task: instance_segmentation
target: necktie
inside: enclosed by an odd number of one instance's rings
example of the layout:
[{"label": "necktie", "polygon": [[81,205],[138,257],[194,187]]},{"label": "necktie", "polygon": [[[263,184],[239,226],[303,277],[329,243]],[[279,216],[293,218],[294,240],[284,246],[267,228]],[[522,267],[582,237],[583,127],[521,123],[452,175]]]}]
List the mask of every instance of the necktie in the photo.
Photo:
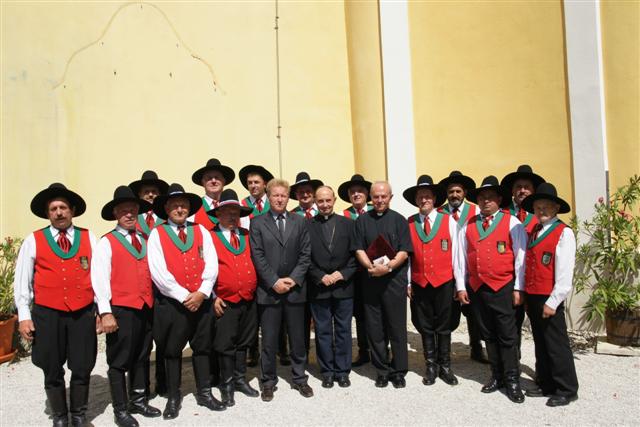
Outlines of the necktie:
[{"label": "necktie", "polygon": [[306,210],[305,211],[305,218],[307,219],[311,219],[313,217],[312,213],[312,209],[314,208],[310,208]]},{"label": "necktie", "polygon": [[485,216],[482,222],[482,226],[485,231],[489,228],[490,222],[493,218],[493,215]]},{"label": "necktie", "polygon": [[155,222],[155,221],[152,210],[146,213],[148,214],[147,215],[145,221],[148,228],[151,230],[154,228]]},{"label": "necktie", "polygon": [[280,236],[283,240],[285,228],[284,218],[282,214],[279,214],[277,218],[277,225],[280,235]]},{"label": "necktie", "polygon": [[185,232],[185,225],[179,225],[178,228],[178,236],[183,243],[186,243],[187,237],[186,233]]},{"label": "necktie", "polygon": [[130,230],[129,232],[131,239],[132,246],[135,248],[138,253],[140,253],[142,249],[140,241],[138,238],[135,230]]},{"label": "necktie", "polygon": [[262,212],[263,208],[262,203],[262,199],[256,199],[256,205],[259,212]]},{"label": "necktie", "polygon": [[59,235],[58,240],[57,242],[59,246],[64,253],[68,253],[72,244],[70,242],[66,235],[66,230],[59,230]]},{"label": "necktie", "polygon": [[212,209],[215,208],[217,208],[219,204],[219,201],[217,200],[212,200],[212,204],[211,205]]},{"label": "necktie", "polygon": [[358,210],[358,214],[359,216],[364,214],[366,212],[364,208],[362,208]]},{"label": "necktie", "polygon": [[230,242],[233,248],[237,250],[238,250],[240,246],[240,242],[237,234],[235,231],[231,231],[230,234],[231,237]]},{"label": "necktie", "polygon": [[526,211],[524,209],[520,208],[518,212],[517,217],[520,221],[520,222],[524,223],[525,219],[526,219],[527,215]]},{"label": "necktie", "polygon": [[538,235],[542,228],[543,227],[542,224],[539,223],[535,225],[532,231],[533,240],[537,239],[538,237]]},{"label": "necktie", "polygon": [[425,217],[424,224],[424,231],[427,236],[429,235],[431,231],[431,226],[428,217]]},{"label": "necktie", "polygon": [[458,221],[459,219],[458,208],[453,208],[452,213],[452,215],[455,221]]}]

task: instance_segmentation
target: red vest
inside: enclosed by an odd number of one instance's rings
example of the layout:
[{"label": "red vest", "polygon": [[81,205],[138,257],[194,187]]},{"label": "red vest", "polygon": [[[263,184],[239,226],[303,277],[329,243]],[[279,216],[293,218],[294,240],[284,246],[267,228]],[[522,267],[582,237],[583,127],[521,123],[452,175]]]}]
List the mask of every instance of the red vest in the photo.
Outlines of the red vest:
[{"label": "red vest", "polygon": [[257,275],[251,257],[251,253],[249,243],[249,231],[240,227],[240,253],[234,254],[233,249],[217,229],[212,232],[212,236],[218,257],[219,265],[217,281],[215,287],[215,292],[216,296],[233,303],[237,303],[243,300],[249,301],[253,299],[256,290],[257,282]]},{"label": "red vest", "polygon": [[[203,253],[203,236],[200,228],[195,224],[188,223],[186,232],[193,233],[193,244],[183,252],[169,235],[173,230],[167,232],[166,228],[170,225],[163,225],[157,228],[168,271],[172,274],[180,286],[186,289],[190,292],[194,292],[198,290],[202,283],[202,275],[205,265]],[[176,233],[174,238],[179,241]]]},{"label": "red vest", "polygon": [[[460,227],[464,226],[467,223],[476,215],[477,210],[477,206],[473,204],[463,201],[460,211],[458,212],[459,218],[458,222]],[[439,212],[451,215],[451,213],[447,204],[447,210],[442,206],[438,208],[438,212]]]},{"label": "red vest", "polygon": [[93,303],[94,295],[90,278],[90,268],[92,252],[88,230],[75,227],[74,232],[74,244],[68,253],[73,253],[77,246],[77,251],[67,260],[55,252],[59,248],[52,236],[49,240],[46,235],[50,236],[48,227],[34,232],[36,247],[35,265],[33,282],[34,298],[36,304],[62,311],[77,311]]},{"label": "red vest", "polygon": [[259,211],[256,205],[252,204],[249,197],[247,197],[241,200],[241,204],[246,207],[248,207],[252,209],[252,211],[249,216],[250,219],[265,214],[270,209],[270,205],[268,199],[265,200],[264,205],[263,203],[262,211]]},{"label": "red vest", "polygon": [[555,281],[555,257],[556,249],[562,233],[566,226],[563,222],[558,222],[556,226],[547,234],[539,237],[543,238],[537,242],[532,241],[533,236],[529,233],[529,242],[526,254],[525,283],[525,292],[530,294],[543,295],[550,295],[553,289]]},{"label": "red vest", "polygon": [[212,219],[215,217],[210,217],[206,212],[206,211],[203,205],[196,213],[194,217],[194,222],[198,224],[202,225],[208,230],[213,230],[217,222],[217,219]]},{"label": "red vest", "polygon": [[526,232],[528,235],[533,232],[533,229],[539,222],[536,216],[529,213],[523,224]]},{"label": "red vest", "polygon": [[[153,307],[153,300],[152,283],[146,255],[146,244],[141,242],[143,245],[143,256],[139,259],[130,252],[119,239],[110,232],[106,236],[111,246],[112,255],[111,262],[111,304],[113,305],[141,309],[145,304],[149,307]],[[133,246],[129,245],[131,250],[133,250]]]},{"label": "red vest", "polygon": [[[149,229],[146,223],[146,213],[142,214],[142,213],[138,215],[136,225],[136,230],[141,232],[145,240],[147,241],[152,229]],[[153,229],[155,228],[166,221],[158,217],[155,221]]]},{"label": "red vest", "polygon": [[439,214],[440,222],[439,226],[435,235],[426,244],[421,237],[428,238],[423,231],[419,232],[417,228],[423,229],[423,225],[419,220],[419,215],[412,216],[408,219],[411,238],[413,246],[413,253],[411,256],[411,281],[416,284],[424,288],[429,284],[434,287],[438,287],[447,282],[453,279],[452,254],[452,240],[449,230],[449,223],[450,215],[444,214]]},{"label": "red vest", "polygon": [[514,279],[514,254],[512,250],[512,242],[510,232],[510,215],[499,211],[500,219],[495,218],[489,230],[494,229],[491,233],[482,239],[478,227],[482,230],[480,215],[475,216],[469,220],[466,230],[467,248],[467,261],[469,273],[469,280],[472,290],[477,291],[483,283],[489,286],[492,290],[497,291]]}]

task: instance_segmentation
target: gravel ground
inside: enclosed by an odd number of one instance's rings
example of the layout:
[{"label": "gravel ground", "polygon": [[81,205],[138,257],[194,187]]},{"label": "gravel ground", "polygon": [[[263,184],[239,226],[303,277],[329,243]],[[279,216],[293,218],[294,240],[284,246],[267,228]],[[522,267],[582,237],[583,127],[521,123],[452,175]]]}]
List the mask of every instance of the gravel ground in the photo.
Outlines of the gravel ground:
[{"label": "gravel ground", "polygon": [[[558,408],[545,407],[545,398],[529,398],[521,405],[511,403],[503,393],[482,394],[479,389],[489,376],[488,366],[469,361],[467,339],[463,324],[453,337],[453,368],[460,381],[459,386],[451,387],[438,380],[434,386],[426,387],[421,382],[424,366],[420,337],[409,327],[409,370],[406,389],[394,389],[391,385],[383,390],[374,387],[375,372],[371,365],[355,369],[351,375],[352,387],[345,388],[322,389],[313,347],[309,369],[309,382],[316,395],[306,400],[290,387],[290,370],[284,367],[279,367],[280,379],[274,400],[269,403],[236,393],[236,406],[219,413],[210,412],[195,403],[191,362],[184,363],[183,382],[183,406],[178,419],[172,420],[137,418],[142,426],[161,425],[171,426],[206,425],[503,425],[640,425],[640,358],[611,356],[595,354],[592,349],[579,350],[574,354],[580,385],[579,400],[566,407]],[[46,407],[42,372],[27,358],[19,362],[0,366],[0,426],[42,426],[51,424]],[[113,425],[112,413],[104,352],[100,351],[92,378],[88,417],[95,427]],[[531,386],[534,365],[533,342],[529,336],[523,341],[522,386]],[[257,388],[257,369],[249,369],[250,383]],[[166,400],[156,396],[150,403],[163,410]]]}]

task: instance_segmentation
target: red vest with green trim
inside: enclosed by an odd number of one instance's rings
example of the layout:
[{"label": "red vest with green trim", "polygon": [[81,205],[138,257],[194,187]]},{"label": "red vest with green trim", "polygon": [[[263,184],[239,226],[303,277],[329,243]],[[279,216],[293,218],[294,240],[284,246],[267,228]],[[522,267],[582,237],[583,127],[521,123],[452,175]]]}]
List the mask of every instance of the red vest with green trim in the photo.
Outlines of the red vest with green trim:
[{"label": "red vest with green trim", "polygon": [[[468,223],[469,223],[470,219],[476,215],[477,211],[477,205],[473,204],[463,201],[459,212],[458,213],[459,217],[458,224],[461,227]],[[438,208],[438,212],[444,213],[449,215],[453,215],[452,214],[449,209],[449,205],[445,203],[445,205]],[[466,216],[465,213],[465,208],[466,210]]]},{"label": "red vest with green trim", "polygon": [[[136,225],[136,230],[141,232],[145,240],[148,240],[150,234],[153,229],[149,229],[146,223],[146,213],[142,213],[138,215]],[[166,222],[166,221],[158,217],[155,219],[154,228]]]},{"label": "red vest with green trim", "polygon": [[[471,288],[476,292],[482,284],[488,285],[492,290],[497,291],[513,280],[515,276],[514,262],[515,258],[512,249],[512,241],[510,231],[510,215],[503,213],[497,225],[489,235],[481,239],[476,222],[481,216],[477,215],[469,220],[466,230],[467,248],[467,262],[469,273],[469,280]],[[499,219],[493,219],[495,223]]]},{"label": "red vest with green trim", "polygon": [[217,280],[215,286],[215,292],[216,296],[233,303],[237,303],[243,300],[250,301],[254,298],[257,285],[257,275],[251,257],[251,253],[249,243],[249,231],[243,228],[239,228],[242,253],[236,254],[224,243],[229,244],[223,236],[218,235],[218,227],[212,233],[213,242],[218,256],[219,267]]},{"label": "red vest with green trim", "polygon": [[[111,264],[111,304],[113,305],[141,309],[145,304],[149,307],[153,307],[153,299],[152,282],[146,254],[146,244],[143,244],[144,255],[141,259],[137,259],[112,233],[108,233],[106,237],[109,241],[112,253]],[[143,237],[140,232],[138,238]]]},{"label": "red vest with green trim", "polygon": [[180,286],[186,289],[190,292],[194,292],[198,290],[202,283],[202,274],[204,270],[205,264],[203,253],[203,237],[201,229],[195,224],[188,223],[187,226],[193,234],[193,242],[190,248],[183,252],[174,242],[165,228],[165,226],[157,227],[162,248],[168,271],[172,274]]},{"label": "red vest with green trim", "polygon": [[[522,223],[527,234],[530,234],[533,230],[533,229],[539,222],[537,218],[534,214],[528,212],[524,222]],[[503,210],[506,212],[516,217],[516,213],[514,205],[512,203],[510,208]]]},{"label": "red vest with green trim", "polygon": [[203,205],[196,213],[194,217],[194,222],[203,226],[208,230],[212,230],[215,226],[217,222],[217,218],[207,215],[207,214],[205,209]]},{"label": "red vest with green trim", "polygon": [[78,250],[71,258],[65,259],[57,255],[51,247],[44,232],[49,228],[42,229],[35,232],[36,252],[34,269],[33,286],[35,304],[62,311],[76,311],[94,303],[94,293],[91,285],[90,268],[92,252],[89,234],[86,229],[74,227],[74,239],[80,239]]},{"label": "red vest with green trim", "polygon": [[246,207],[253,209],[249,216],[250,219],[265,214],[268,210],[269,212],[270,207],[268,199],[267,199],[263,205],[262,211],[259,211],[256,205],[252,204],[249,197],[247,197],[241,200],[241,204]]},{"label": "red vest with green trim", "polygon": [[563,222],[559,222],[556,226],[538,242],[532,241],[533,237],[531,233],[529,235],[529,242],[526,254],[525,279],[525,292],[530,294],[541,295],[551,295],[555,282],[555,259],[556,249],[562,233],[566,226]]},{"label": "red vest with green trim", "polygon": [[[299,205],[290,211],[290,213],[299,215],[306,218],[305,213],[307,212]],[[317,207],[315,210],[312,210],[312,217],[314,217],[319,214],[318,213]]]},{"label": "red vest with green trim", "polygon": [[[343,216],[350,219],[355,220],[359,217],[359,214],[358,214],[353,206],[352,206],[347,209],[343,210]],[[367,204],[364,209],[367,212],[373,209],[373,207],[371,204]]]},{"label": "red vest with green trim", "polygon": [[408,218],[410,232],[413,248],[413,252],[411,255],[411,282],[425,288],[429,283],[432,287],[436,288],[453,279],[452,252],[452,238],[449,231],[449,223],[450,215],[444,214],[437,230],[431,230],[436,232],[435,236],[427,243],[423,241],[416,227],[423,227],[418,215],[414,215]]}]

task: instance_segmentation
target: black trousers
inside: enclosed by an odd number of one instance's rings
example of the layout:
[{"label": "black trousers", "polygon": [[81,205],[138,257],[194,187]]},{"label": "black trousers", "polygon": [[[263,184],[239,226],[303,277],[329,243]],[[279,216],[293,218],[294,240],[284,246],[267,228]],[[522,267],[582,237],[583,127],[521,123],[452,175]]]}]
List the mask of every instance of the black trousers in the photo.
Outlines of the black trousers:
[{"label": "black trousers", "polygon": [[115,331],[106,335],[106,356],[109,367],[108,373],[109,379],[119,377],[120,381],[124,382],[125,372],[129,373],[130,390],[145,390],[148,382],[148,362],[152,345],[152,309],[145,305],[140,309],[118,306],[112,306],[112,313],[116,319],[119,328]]},{"label": "black trousers", "polygon": [[64,379],[65,372],[63,366],[66,362],[72,373],[70,381],[71,385],[89,386],[91,372],[95,365],[97,353],[96,320],[93,311],[93,304],[76,311],[70,312],[62,311],[35,304],[31,314],[35,329],[32,350],[32,362],[44,371],[44,389],[49,389],[65,386]]},{"label": "black trousers", "polygon": [[317,299],[311,303],[311,309],[315,325],[316,352],[320,368],[321,375],[325,378],[337,378],[349,375],[352,361],[351,326],[351,319],[353,315],[353,298],[340,299],[328,298],[326,299]]},{"label": "black trousers", "polygon": [[[156,385],[166,386],[165,358],[166,338],[165,334],[163,332],[167,327],[165,319],[167,315],[167,305],[159,302],[163,297],[154,285],[154,294],[155,302],[153,312],[153,321],[152,332],[153,340],[155,343],[155,375]],[[150,387],[147,383],[147,389]]]},{"label": "black trousers", "polygon": [[174,397],[180,394],[182,358],[182,352],[188,341],[192,351],[192,361],[197,390],[201,390],[210,387],[210,379],[209,356],[211,351],[215,326],[215,318],[211,299],[206,299],[196,312],[190,312],[179,301],[162,296],[156,303],[156,308],[160,307],[164,312],[164,317],[155,319],[160,321],[158,325],[154,325],[154,334],[156,331],[161,335],[156,339],[165,340],[165,366],[167,381],[167,392],[170,397]]},{"label": "black trousers", "polygon": [[578,392],[578,381],[574,361],[566,328],[564,302],[557,307],[555,315],[548,318],[542,318],[543,307],[549,296],[527,294],[527,314],[530,318],[535,347],[537,383],[545,393],[569,396]]},{"label": "black trousers", "polygon": [[457,301],[453,300],[452,305],[451,324],[450,329],[453,333],[458,327],[460,322],[461,315],[464,315],[467,321],[467,326],[469,338],[469,345],[473,346],[474,345],[480,344],[481,338],[479,328],[469,305],[462,305]]},{"label": "black trousers", "polygon": [[[404,377],[408,369],[407,328],[406,285],[392,282],[380,282],[375,279],[365,283],[363,295],[368,338],[372,354],[372,359],[379,375]],[[388,360],[386,335],[388,335],[393,355],[392,361]]]},{"label": "black trousers", "polygon": [[260,365],[261,369],[261,382],[263,386],[274,386],[278,382],[276,363],[276,356],[279,346],[279,337],[283,316],[286,321],[292,367],[292,379],[294,383],[299,384],[306,383],[308,378],[305,372],[307,361],[305,343],[305,303],[292,304],[284,300],[280,304],[266,305],[258,305],[259,316],[262,333],[262,344]]},{"label": "black trousers", "polygon": [[360,354],[365,353],[369,351],[369,345],[365,318],[363,289],[365,285],[365,281],[368,273],[364,270],[359,270],[355,273],[354,280],[354,303],[353,312],[356,322],[356,330],[358,349]]},{"label": "black trousers", "polygon": [[487,351],[494,375],[503,375],[513,376],[519,369],[517,353],[517,335],[515,317],[515,309],[513,305],[513,295],[514,285],[512,281],[497,291],[484,284],[475,292],[469,288],[468,291],[471,302],[471,308],[480,331],[482,339],[487,342]]},{"label": "black trousers", "polygon": [[423,288],[416,284],[412,284],[411,317],[413,325],[421,335],[428,334],[433,334],[450,335],[451,331],[451,317],[453,301],[454,281],[452,280],[438,287],[434,287],[429,284]]},{"label": "black trousers", "polygon": [[253,342],[257,334],[258,324],[257,305],[255,300],[243,301],[236,303],[226,302],[227,306],[222,316],[216,320],[216,332],[212,347],[219,357],[219,364],[221,371],[221,379],[223,383],[233,380],[244,379],[246,372],[246,352]]}]

